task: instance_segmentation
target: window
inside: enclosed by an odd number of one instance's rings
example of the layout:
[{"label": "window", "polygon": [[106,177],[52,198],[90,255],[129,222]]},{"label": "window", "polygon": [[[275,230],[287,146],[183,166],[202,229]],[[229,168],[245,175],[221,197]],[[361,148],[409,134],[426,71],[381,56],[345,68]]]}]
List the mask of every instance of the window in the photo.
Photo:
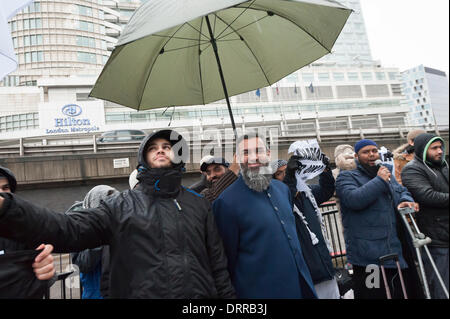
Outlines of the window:
[{"label": "window", "polygon": [[31,29],[41,28],[42,26],[42,22],[40,18],[36,18],[38,19],[24,19],[23,22],[23,28],[24,30]]},{"label": "window", "polygon": [[17,30],[17,21],[13,21],[9,23],[11,32],[13,32]]},{"label": "window", "polygon": [[42,45],[42,35],[33,35],[29,36],[24,36],[24,46],[37,45]]},{"label": "window", "polygon": [[39,2],[36,2],[28,6],[23,9],[23,13],[28,13],[39,12],[41,11],[41,7]]},{"label": "window", "polygon": [[89,7],[84,6],[80,5],[77,5],[77,8],[75,13],[79,13],[77,14],[87,16],[92,16],[92,9]]},{"label": "window", "polygon": [[92,53],[82,52],[77,52],[77,60],[80,62],[95,64],[97,63],[96,59],[96,55]]},{"label": "window", "polygon": [[344,81],[344,73],[340,72],[333,72],[333,79],[336,81]]},{"label": "window", "polygon": [[329,73],[319,73],[318,76],[319,81],[329,81],[330,78]]},{"label": "window", "polygon": [[396,80],[397,78],[397,73],[393,72],[389,72],[388,74],[389,78],[389,80]]},{"label": "window", "polygon": [[302,73],[302,80],[305,82],[310,82],[314,81],[314,74],[312,73]]},{"label": "window", "polygon": [[350,81],[358,81],[359,79],[359,74],[356,72],[348,72],[347,74],[349,82]]},{"label": "window", "polygon": [[38,128],[39,126],[39,113],[29,113],[17,115],[0,116],[0,133],[11,131],[24,130]]},{"label": "window", "polygon": [[18,42],[17,37],[14,37],[13,39],[12,37],[13,43],[14,48],[17,48],[18,44]]},{"label": "window", "polygon": [[81,21],[80,19],[79,24],[79,30],[92,32],[94,31],[94,27],[93,23],[85,21]]},{"label": "window", "polygon": [[43,60],[43,52],[41,51],[32,51],[34,52],[29,52],[25,53],[25,63],[38,62],[42,62]]},{"label": "window", "polygon": [[376,74],[376,79],[379,80],[385,80],[386,78],[385,73],[383,72],[378,72],[374,73]]},{"label": "window", "polygon": [[90,37],[78,36],[77,37],[77,45],[80,46],[95,48],[96,46],[95,42],[95,38]]},{"label": "window", "polygon": [[373,80],[373,76],[371,72],[362,72],[362,76],[363,80]]}]

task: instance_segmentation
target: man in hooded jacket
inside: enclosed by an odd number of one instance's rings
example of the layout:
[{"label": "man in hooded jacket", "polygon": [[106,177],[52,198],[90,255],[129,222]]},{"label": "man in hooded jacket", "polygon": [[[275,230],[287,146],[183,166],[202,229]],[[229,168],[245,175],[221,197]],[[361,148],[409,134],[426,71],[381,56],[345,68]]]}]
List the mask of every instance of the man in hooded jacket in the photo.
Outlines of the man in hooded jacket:
[{"label": "man in hooded jacket", "polygon": [[99,207],[72,213],[68,215],[55,213],[47,209],[38,207],[14,195],[0,197],[0,236],[21,240],[45,241],[54,244],[56,252],[74,252],[106,245],[110,246],[110,298],[231,298],[235,296],[227,269],[227,263],[222,242],[217,230],[209,202],[196,193],[181,186],[181,178],[185,163],[189,156],[187,143],[176,131],[164,130],[149,135],[141,143],[138,156],[138,186],[132,190],[128,190],[102,202]]},{"label": "man in hooded jacket", "polygon": [[[432,134],[425,133],[416,137],[414,142],[415,150],[415,158],[405,166],[401,174],[404,186],[406,186],[420,206],[420,211],[416,215],[417,224],[421,232],[433,240],[428,246],[430,252],[448,291],[449,287],[449,176],[448,164],[445,160],[445,143],[442,138]],[[425,271],[429,285],[432,298],[442,299],[447,298],[442,288],[427,256],[424,253],[423,258]]]},{"label": "man in hooded jacket", "polygon": [[[78,266],[80,271],[80,279],[82,286],[82,299],[102,299],[108,297],[109,290],[108,286],[109,276],[109,263],[110,255],[108,246],[103,246],[92,249],[87,249],[78,253],[71,254],[72,262]],[[116,189],[107,185],[97,185],[90,190],[86,195],[83,201],[82,207],[86,209],[98,207],[102,201],[120,192]]]}]

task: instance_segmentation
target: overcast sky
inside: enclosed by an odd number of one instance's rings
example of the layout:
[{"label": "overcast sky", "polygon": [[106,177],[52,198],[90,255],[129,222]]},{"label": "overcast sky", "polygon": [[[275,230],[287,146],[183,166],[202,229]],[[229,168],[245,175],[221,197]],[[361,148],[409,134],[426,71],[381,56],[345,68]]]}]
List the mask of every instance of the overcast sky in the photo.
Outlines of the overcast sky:
[{"label": "overcast sky", "polygon": [[449,0],[360,0],[362,8],[373,58],[380,61],[384,67],[397,67],[402,71],[422,64],[426,66],[442,70],[449,75]]}]

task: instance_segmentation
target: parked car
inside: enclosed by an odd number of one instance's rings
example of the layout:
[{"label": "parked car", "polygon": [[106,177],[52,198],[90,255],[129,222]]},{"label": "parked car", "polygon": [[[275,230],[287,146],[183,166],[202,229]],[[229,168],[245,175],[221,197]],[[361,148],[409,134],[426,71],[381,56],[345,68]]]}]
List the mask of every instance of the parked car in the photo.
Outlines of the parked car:
[{"label": "parked car", "polygon": [[143,140],[146,135],[145,131],[139,130],[111,130],[113,131],[108,131],[101,134],[101,136],[97,139],[97,143],[123,142],[138,141],[139,141]]}]

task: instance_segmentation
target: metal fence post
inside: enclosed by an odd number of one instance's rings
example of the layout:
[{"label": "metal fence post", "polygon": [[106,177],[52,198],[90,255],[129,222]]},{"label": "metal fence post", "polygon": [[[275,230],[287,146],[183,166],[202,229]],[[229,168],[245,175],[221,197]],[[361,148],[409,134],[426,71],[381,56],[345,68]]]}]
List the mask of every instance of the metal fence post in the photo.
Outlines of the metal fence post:
[{"label": "metal fence post", "polygon": [[24,156],[24,149],[23,138],[19,138],[19,151],[20,157]]},{"label": "metal fence post", "polygon": [[94,133],[93,138],[93,152],[96,153],[97,153],[97,145],[96,140],[96,136]]}]

